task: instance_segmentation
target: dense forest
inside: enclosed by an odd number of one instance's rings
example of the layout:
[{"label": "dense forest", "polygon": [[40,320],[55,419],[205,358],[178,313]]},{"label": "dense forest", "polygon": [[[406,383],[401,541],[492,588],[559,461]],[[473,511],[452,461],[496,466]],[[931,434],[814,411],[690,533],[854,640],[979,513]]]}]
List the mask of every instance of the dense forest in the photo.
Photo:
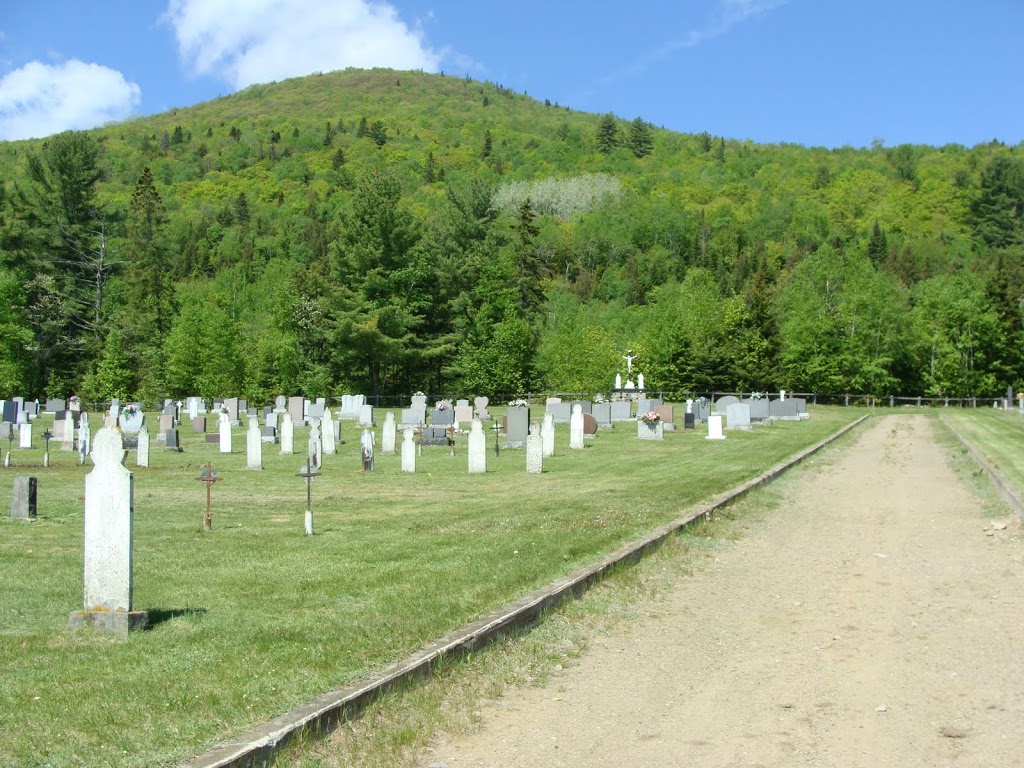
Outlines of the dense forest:
[{"label": "dense forest", "polygon": [[0,396],[81,396],[84,400],[240,395],[257,402],[281,393],[328,397],[342,392],[512,395],[529,391],[601,392],[609,389],[630,347],[651,388],[671,393],[772,390],[987,397],[1024,384],[1024,147],[1005,144],[839,148],[770,145],[664,130],[642,119],[582,113],[489,83],[417,72],[348,70],[258,86],[203,104],[84,132],[66,132],[43,140],[0,143]]}]

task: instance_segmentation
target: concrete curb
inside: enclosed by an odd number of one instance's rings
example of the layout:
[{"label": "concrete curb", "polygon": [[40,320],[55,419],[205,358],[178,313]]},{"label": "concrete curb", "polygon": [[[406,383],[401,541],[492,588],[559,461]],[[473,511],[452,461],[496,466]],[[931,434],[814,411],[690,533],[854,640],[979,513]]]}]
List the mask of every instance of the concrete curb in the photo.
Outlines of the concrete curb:
[{"label": "concrete curb", "polygon": [[1024,518],[1024,502],[1013,487],[1000,472],[985,459],[966,438],[951,425],[944,417],[940,416],[939,420],[948,431],[964,446],[970,455],[979,466],[989,477],[999,494],[1018,515]]},{"label": "concrete curb", "polygon": [[870,416],[866,415],[743,484],[687,511],[683,517],[655,529],[650,533],[625,545],[600,561],[554,581],[544,587],[426,645],[409,657],[350,685],[330,691],[202,754],[179,764],[179,768],[254,768],[268,764],[279,751],[294,738],[301,736],[325,737],[342,722],[351,719],[386,691],[411,680],[428,678],[437,664],[467,654],[514,630],[528,627],[538,623],[545,613],[570,599],[578,598],[615,568],[635,562],[696,520],[711,518],[714,512],[737,500],[752,490],[768,483],[864,422]]}]

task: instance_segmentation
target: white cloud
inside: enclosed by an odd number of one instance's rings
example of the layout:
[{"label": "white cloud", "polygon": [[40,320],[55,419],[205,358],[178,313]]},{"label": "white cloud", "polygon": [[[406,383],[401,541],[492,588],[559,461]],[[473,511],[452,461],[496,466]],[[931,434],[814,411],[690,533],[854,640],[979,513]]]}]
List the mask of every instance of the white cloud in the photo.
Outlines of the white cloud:
[{"label": "white cloud", "polygon": [[137,84],[128,82],[120,72],[95,64],[71,60],[54,66],[33,61],[4,75],[0,80],[0,141],[42,137],[68,129],[85,129],[128,117],[141,101],[141,90]]},{"label": "white cloud", "polygon": [[236,88],[295,76],[350,67],[384,67],[438,71],[441,54],[428,48],[419,29],[410,27],[398,18],[397,11],[387,3],[368,0],[171,0],[165,18],[175,30],[181,57],[198,73],[220,76]]}]

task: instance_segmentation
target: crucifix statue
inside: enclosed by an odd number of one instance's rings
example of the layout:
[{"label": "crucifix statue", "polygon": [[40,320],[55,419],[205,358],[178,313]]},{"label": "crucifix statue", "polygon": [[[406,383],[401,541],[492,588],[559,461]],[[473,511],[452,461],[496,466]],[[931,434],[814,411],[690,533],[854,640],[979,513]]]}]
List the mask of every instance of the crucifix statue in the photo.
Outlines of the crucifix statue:
[{"label": "crucifix statue", "polygon": [[633,361],[637,356],[634,354],[632,349],[630,349],[625,356],[623,356],[627,363],[627,377],[631,374],[632,364]]},{"label": "crucifix statue", "polygon": [[309,536],[313,536],[313,517],[311,505],[311,486],[312,480],[320,474],[310,459],[305,466],[301,467],[296,476],[305,478],[307,487],[307,502],[305,516],[305,535]]},{"label": "crucifix statue", "polygon": [[206,483],[206,508],[203,520],[203,528],[204,532],[208,532],[212,530],[211,495],[212,484],[223,479],[212,470],[212,466],[209,462],[201,472],[200,476],[194,479]]}]

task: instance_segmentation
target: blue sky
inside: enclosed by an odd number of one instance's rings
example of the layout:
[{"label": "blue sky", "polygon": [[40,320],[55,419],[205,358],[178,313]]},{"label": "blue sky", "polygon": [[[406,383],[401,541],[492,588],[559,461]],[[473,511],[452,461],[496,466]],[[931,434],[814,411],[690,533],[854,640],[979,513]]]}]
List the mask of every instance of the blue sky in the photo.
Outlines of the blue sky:
[{"label": "blue sky", "polygon": [[579,110],[643,119],[679,132],[707,131],[730,138],[831,147],[905,143],[973,145],[996,138],[1012,145],[1024,141],[1024,104],[1019,85],[1024,63],[1024,0],[655,0],[651,2],[528,0],[502,4],[463,0],[4,0],[0,22],[0,139],[35,137],[198,103],[252,84],[350,66],[419,69],[486,80]]}]

